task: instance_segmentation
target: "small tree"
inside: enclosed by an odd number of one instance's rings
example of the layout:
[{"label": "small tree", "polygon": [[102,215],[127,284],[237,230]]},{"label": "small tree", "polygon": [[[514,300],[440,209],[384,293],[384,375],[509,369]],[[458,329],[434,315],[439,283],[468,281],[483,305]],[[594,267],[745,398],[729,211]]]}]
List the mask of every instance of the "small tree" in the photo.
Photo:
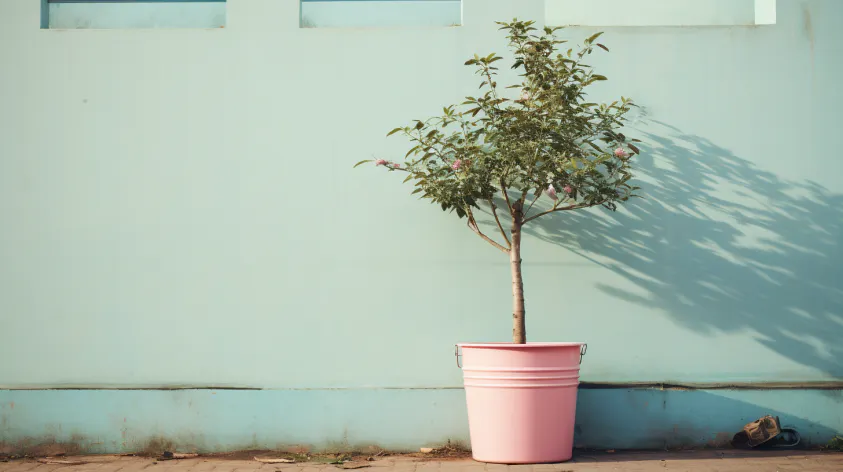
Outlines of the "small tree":
[{"label": "small tree", "polygon": [[[608,52],[608,47],[594,41],[603,33],[590,36],[578,52],[559,50],[566,41],[557,39],[555,32],[561,28],[544,27],[542,34],[535,34],[534,22],[515,20],[509,23],[499,23],[506,32],[515,60],[512,68],[520,71],[521,83],[505,88],[519,90],[509,97],[498,85],[496,63],[503,58],[493,53],[483,57],[476,55],[465,63],[475,68],[482,81],[479,88],[486,91],[479,97],[468,97],[462,104],[445,107],[441,116],[413,122],[411,126],[395,128],[388,135],[402,133],[413,143],[402,164],[380,159],[373,161],[391,172],[406,172],[405,182],[413,181],[416,193],[467,220],[468,227],[480,237],[510,257],[513,299],[513,343],[526,343],[524,294],[521,267],[522,228],[532,221],[553,213],[581,209],[600,205],[614,212],[618,202],[626,202],[638,188],[630,185],[630,158],[640,150],[619,131],[633,102],[624,97],[610,104],[586,103],[586,87],[607,78],[597,74],[583,60],[598,47]],[[497,241],[482,231],[474,214],[482,205],[491,214],[502,239]],[[508,235],[501,220],[499,206],[510,216]],[[548,199],[531,216],[530,211],[544,194]],[[356,167],[372,160],[357,162]]]}]

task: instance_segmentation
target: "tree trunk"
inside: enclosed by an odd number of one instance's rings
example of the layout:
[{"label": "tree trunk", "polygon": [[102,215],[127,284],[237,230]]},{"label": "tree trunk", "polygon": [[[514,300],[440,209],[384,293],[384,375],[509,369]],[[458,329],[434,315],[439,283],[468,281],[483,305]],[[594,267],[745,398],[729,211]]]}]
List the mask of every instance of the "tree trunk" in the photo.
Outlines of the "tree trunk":
[{"label": "tree trunk", "polygon": [[519,201],[513,204],[513,214],[511,230],[511,247],[510,254],[513,300],[513,343],[518,344],[526,344],[525,309],[521,263],[520,247],[521,243],[521,229],[523,222],[523,204]]}]

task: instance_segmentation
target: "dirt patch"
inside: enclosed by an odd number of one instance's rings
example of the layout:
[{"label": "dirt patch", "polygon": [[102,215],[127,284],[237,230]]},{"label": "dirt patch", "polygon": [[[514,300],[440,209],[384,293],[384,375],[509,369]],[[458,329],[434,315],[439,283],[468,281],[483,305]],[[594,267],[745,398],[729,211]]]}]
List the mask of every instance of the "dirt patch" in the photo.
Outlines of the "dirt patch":
[{"label": "dirt patch", "polygon": [[45,457],[50,456],[73,455],[81,453],[83,449],[84,438],[73,436],[69,442],[61,442],[57,441],[53,438],[47,438],[39,441],[33,438],[23,438],[13,443],[7,442],[0,442],[0,456],[9,459],[28,457]]},{"label": "dirt patch", "polygon": [[439,461],[471,458],[471,451],[461,443],[449,441],[446,445],[435,448],[426,453],[416,452],[411,453],[391,452],[374,446],[361,450],[349,452],[323,452],[319,453],[302,451],[301,449],[280,451],[266,450],[251,450],[222,453],[207,454],[200,457],[207,460],[248,460],[276,458],[293,460],[297,463],[309,463],[343,465],[348,463],[363,464],[380,460],[388,457],[393,458],[404,458],[419,461],[434,460]]},{"label": "dirt patch", "polygon": [[214,460],[243,460],[268,459],[272,458],[293,460],[297,463],[335,463],[368,461],[387,456],[391,454],[383,450],[373,451],[366,450],[362,451],[334,453],[330,452],[320,453],[303,452],[301,449],[277,451],[271,450],[251,450],[221,453],[206,454],[201,456],[203,459]]},{"label": "dirt patch", "polygon": [[[471,451],[460,442],[449,442],[442,446],[431,448],[430,452],[391,452],[376,446],[364,447],[354,451],[340,452],[311,452],[305,447],[292,447],[279,450],[251,449],[220,453],[200,454],[198,457],[204,460],[231,461],[253,461],[257,458],[267,459],[271,458],[292,460],[298,463],[309,463],[343,465],[350,464],[367,464],[387,458],[403,458],[417,461],[438,460],[453,460],[471,458]],[[19,443],[13,448],[19,451],[24,448],[25,453],[19,454],[4,451],[0,448],[0,460],[45,457],[62,457],[80,454],[78,445],[62,443],[44,443],[36,445],[23,445]],[[152,438],[140,452],[123,454],[125,456],[134,456],[158,459],[168,452],[186,452],[175,446],[174,442],[163,438]]]},{"label": "dirt patch", "polygon": [[404,454],[400,454],[404,456],[416,458],[423,460],[434,460],[465,459],[471,457],[471,451],[464,445],[458,442],[453,442],[449,441],[446,445],[436,448],[432,448],[431,452]]},{"label": "dirt patch", "polygon": [[228,461],[233,460],[252,460],[256,457],[285,457],[276,451],[257,449],[252,450],[244,450],[218,453],[202,454],[200,457],[207,460],[224,460]]},{"label": "dirt patch", "polygon": [[153,437],[148,440],[140,452],[136,453],[137,456],[152,457],[161,456],[164,452],[177,450],[175,444],[172,440],[162,437]]}]

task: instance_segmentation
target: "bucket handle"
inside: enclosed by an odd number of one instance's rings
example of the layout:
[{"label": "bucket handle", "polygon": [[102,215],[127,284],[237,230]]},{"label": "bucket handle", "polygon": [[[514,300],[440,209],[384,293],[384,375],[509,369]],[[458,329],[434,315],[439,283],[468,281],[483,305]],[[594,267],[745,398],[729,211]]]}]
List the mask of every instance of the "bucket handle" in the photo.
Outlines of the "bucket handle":
[{"label": "bucket handle", "polygon": [[458,367],[458,368],[462,368],[461,364],[460,363],[460,358],[461,356],[459,350],[459,345],[455,345],[455,351],[456,363]]},{"label": "bucket handle", "polygon": [[580,351],[580,358],[579,363],[581,366],[583,358],[587,351],[587,343],[583,343],[581,346]]}]

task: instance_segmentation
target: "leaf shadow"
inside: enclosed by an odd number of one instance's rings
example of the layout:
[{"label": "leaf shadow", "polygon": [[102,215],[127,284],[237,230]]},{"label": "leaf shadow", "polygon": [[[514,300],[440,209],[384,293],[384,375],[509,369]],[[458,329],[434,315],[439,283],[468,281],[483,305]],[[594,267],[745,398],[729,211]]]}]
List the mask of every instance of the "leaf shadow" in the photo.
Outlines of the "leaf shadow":
[{"label": "leaf shadow", "polygon": [[702,137],[686,134],[664,123],[651,120],[642,138],[646,146],[637,162],[638,180],[645,198],[632,200],[619,212],[591,211],[566,212],[538,219],[525,227],[525,233],[569,250],[623,276],[641,290],[634,293],[605,283],[597,288],[608,296],[664,312],[688,329],[712,336],[727,332],[750,331],[759,343],[801,364],[821,371],[829,377],[843,380],[843,257],[843,194],[833,192],[814,182],[789,180],[765,170]]}]

